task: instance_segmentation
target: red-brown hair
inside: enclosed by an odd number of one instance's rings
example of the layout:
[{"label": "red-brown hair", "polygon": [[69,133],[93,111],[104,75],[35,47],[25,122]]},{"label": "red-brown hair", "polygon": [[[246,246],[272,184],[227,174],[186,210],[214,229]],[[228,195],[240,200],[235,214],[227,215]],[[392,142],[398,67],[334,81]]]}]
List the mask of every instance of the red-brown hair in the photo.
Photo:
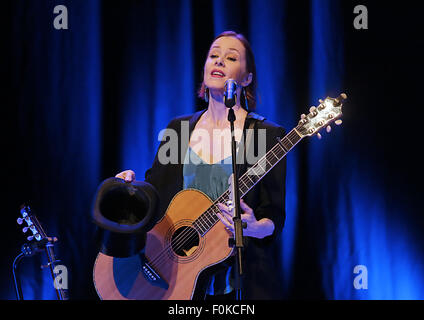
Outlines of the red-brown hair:
[{"label": "red-brown hair", "polygon": [[[254,111],[256,108],[256,90],[257,86],[256,77],[256,69],[253,52],[251,48],[250,44],[244,36],[244,35],[237,33],[233,31],[224,31],[215,38],[213,42],[222,37],[233,37],[239,40],[243,45],[245,49],[246,59],[246,69],[248,73],[252,73],[252,79],[251,83],[247,86],[246,85],[245,89],[248,105],[248,111]],[[204,99],[206,87],[203,80],[201,86],[198,92],[198,97]],[[240,98],[240,103],[243,108],[245,108],[245,100],[243,94]]]}]

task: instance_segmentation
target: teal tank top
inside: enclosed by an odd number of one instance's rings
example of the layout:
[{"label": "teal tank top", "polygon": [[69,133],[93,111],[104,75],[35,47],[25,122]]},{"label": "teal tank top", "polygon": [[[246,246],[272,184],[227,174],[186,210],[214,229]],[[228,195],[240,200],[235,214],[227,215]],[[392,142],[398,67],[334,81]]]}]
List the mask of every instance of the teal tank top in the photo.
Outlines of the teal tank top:
[{"label": "teal tank top", "polygon": [[[191,147],[188,147],[183,166],[183,189],[196,189],[201,191],[207,195],[213,202],[229,188],[228,180],[232,172],[232,157],[230,156],[216,163],[210,164],[203,161]],[[227,294],[233,290],[232,281],[233,283],[232,271],[232,267],[229,267],[225,270],[218,271],[211,278],[206,293],[212,295]]]}]

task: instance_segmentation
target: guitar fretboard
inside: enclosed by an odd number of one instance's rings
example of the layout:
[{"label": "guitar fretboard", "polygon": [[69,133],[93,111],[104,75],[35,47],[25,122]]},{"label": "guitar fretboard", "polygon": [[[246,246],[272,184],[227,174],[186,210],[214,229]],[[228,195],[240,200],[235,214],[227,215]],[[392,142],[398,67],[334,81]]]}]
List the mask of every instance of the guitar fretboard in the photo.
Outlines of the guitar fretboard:
[{"label": "guitar fretboard", "polygon": [[[278,143],[273,146],[261,159],[248,169],[239,179],[239,193],[242,197],[260,181],[279,161],[283,159],[288,152],[303,138],[294,127],[284,138],[278,140]],[[230,190],[228,190],[215,200],[213,204],[194,221],[192,225],[194,228],[202,237],[220,220],[217,214],[220,210],[217,204],[220,203],[226,203],[230,198]]]}]

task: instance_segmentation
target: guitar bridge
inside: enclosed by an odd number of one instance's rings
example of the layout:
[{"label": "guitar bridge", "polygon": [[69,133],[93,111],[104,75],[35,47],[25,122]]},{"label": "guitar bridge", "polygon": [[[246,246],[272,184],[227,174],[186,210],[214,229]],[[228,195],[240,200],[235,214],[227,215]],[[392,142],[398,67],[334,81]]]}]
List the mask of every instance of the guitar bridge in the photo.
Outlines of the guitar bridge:
[{"label": "guitar bridge", "polygon": [[160,287],[161,288],[167,290],[169,287],[168,283],[160,276],[148,262],[145,256],[146,255],[141,255],[141,265],[142,273],[144,277],[148,282],[154,286]]}]

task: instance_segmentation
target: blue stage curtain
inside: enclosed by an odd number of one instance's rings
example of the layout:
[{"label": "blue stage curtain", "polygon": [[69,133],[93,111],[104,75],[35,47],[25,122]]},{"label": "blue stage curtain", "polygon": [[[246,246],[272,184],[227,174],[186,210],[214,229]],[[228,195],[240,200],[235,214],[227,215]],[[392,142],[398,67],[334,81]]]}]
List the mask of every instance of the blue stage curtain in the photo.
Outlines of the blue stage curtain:
[{"label": "blue stage curtain", "polygon": [[[59,240],[56,252],[68,269],[70,290],[78,297],[86,295],[84,269],[91,268],[88,264],[89,244],[92,240],[93,226],[90,220],[90,208],[93,195],[101,178],[102,118],[102,66],[100,1],[81,1],[76,5],[70,1],[18,1],[11,3],[12,15],[10,55],[12,68],[10,83],[11,88],[13,117],[9,118],[10,124],[5,124],[9,129],[7,140],[13,140],[16,146],[15,153],[10,154],[10,173],[17,186],[11,189],[7,197],[8,227],[13,232],[14,246],[8,249],[9,258],[19,252],[19,244],[24,238],[15,227],[20,204],[27,202],[37,215],[49,236],[57,236]],[[49,268],[41,270],[40,265],[48,262],[39,256],[22,260],[20,271],[25,299],[56,299]],[[67,30],[56,30],[53,25],[55,5],[67,5],[69,18]],[[12,281],[6,286],[2,286],[2,297],[14,299]],[[4,266],[11,280],[11,259]]]}]

